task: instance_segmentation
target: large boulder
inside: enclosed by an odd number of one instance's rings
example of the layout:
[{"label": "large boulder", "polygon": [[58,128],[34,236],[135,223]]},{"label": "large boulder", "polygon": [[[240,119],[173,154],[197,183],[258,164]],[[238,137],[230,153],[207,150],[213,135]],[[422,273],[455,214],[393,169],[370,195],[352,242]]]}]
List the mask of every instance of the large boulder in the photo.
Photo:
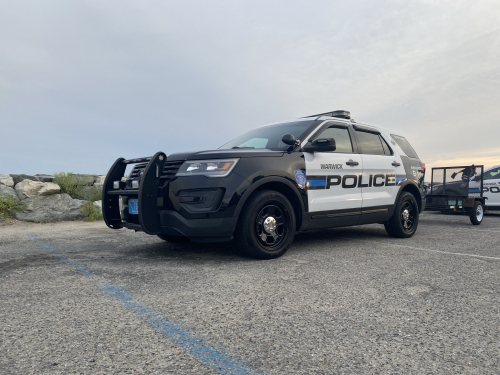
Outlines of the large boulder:
[{"label": "large boulder", "polygon": [[54,175],[38,174],[34,175],[34,177],[36,177],[38,181],[45,182],[53,182],[55,177]]},{"label": "large boulder", "polygon": [[15,185],[15,190],[18,196],[21,200],[30,197],[37,195],[42,188],[44,184],[43,182],[30,180],[29,179],[25,179]]},{"label": "large boulder", "polygon": [[14,185],[14,181],[12,177],[8,174],[0,174],[0,185],[2,184],[7,186],[9,187],[13,187]]},{"label": "large boulder", "polygon": [[21,182],[26,179],[34,181],[38,181],[37,177],[29,175],[21,174],[10,174],[14,182],[14,186],[15,185]]},{"label": "large boulder", "polygon": [[61,191],[61,190],[60,186],[51,182],[45,182],[40,190],[39,189],[38,195],[43,196],[51,195],[55,194],[59,194]]},{"label": "large boulder", "polygon": [[13,188],[10,187],[2,184],[0,184],[0,196],[10,196],[16,200],[16,201],[19,200],[18,196]]},{"label": "large boulder", "polygon": [[105,181],[106,175],[99,175],[101,176],[97,176],[96,183],[95,181],[94,186],[102,190],[103,186]]},{"label": "large boulder", "polygon": [[57,195],[41,196],[34,196],[27,198],[23,201],[25,208],[23,211],[14,213],[15,218],[22,221],[39,222],[68,221],[83,218],[84,216],[80,210],[88,201],[73,199],[67,194],[55,194]]},{"label": "large boulder", "polygon": [[94,201],[93,204],[94,208],[98,210],[102,213],[102,200],[98,200],[100,201]]}]

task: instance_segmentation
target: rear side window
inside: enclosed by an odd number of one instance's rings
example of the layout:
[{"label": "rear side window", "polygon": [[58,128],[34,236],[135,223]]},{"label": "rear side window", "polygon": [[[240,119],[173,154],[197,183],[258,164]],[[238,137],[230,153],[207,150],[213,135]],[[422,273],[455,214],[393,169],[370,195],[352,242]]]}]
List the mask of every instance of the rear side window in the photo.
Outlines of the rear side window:
[{"label": "rear side window", "polygon": [[357,131],[356,133],[360,148],[363,154],[379,155],[391,155],[390,150],[384,140],[377,134],[361,131]]},{"label": "rear side window", "polygon": [[500,168],[496,168],[484,173],[484,175],[483,179],[485,180],[500,179]]},{"label": "rear side window", "polygon": [[348,129],[346,128],[331,127],[324,130],[316,139],[323,138],[334,138],[336,145],[336,150],[333,152],[340,153],[353,153],[352,145]]},{"label": "rear side window", "polygon": [[413,158],[418,158],[417,154],[408,141],[404,137],[392,134],[390,135],[408,157]]}]

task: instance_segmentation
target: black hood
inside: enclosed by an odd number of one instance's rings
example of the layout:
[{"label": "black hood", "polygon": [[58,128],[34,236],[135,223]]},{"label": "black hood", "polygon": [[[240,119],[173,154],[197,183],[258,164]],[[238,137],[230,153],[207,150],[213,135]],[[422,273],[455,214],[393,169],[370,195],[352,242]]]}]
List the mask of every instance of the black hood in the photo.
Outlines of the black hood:
[{"label": "black hood", "polygon": [[167,161],[184,160],[196,160],[213,159],[236,158],[261,157],[281,157],[284,153],[284,151],[274,151],[267,149],[252,149],[248,148],[246,149],[223,149],[202,151],[190,152],[185,152],[170,154],[167,157]]}]

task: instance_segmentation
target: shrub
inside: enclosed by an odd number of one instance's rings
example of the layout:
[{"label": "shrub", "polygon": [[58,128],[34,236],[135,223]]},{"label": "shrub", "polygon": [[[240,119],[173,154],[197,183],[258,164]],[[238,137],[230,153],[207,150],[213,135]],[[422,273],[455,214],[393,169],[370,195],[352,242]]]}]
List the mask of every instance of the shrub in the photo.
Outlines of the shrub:
[{"label": "shrub", "polygon": [[102,214],[100,210],[93,205],[93,202],[87,202],[80,210],[84,215],[84,220],[89,221],[93,221],[98,220],[102,218]]},{"label": "shrub", "polygon": [[65,193],[69,194],[72,198],[76,198],[76,197],[81,189],[77,183],[78,181],[77,176],[70,172],[66,173],[64,172],[55,173],[54,183],[58,184],[61,189],[61,193]]},{"label": "shrub", "polygon": [[26,207],[24,204],[19,204],[19,203],[16,199],[11,196],[7,195],[0,195],[0,215],[8,218],[12,218],[13,216],[13,212],[23,211]]}]

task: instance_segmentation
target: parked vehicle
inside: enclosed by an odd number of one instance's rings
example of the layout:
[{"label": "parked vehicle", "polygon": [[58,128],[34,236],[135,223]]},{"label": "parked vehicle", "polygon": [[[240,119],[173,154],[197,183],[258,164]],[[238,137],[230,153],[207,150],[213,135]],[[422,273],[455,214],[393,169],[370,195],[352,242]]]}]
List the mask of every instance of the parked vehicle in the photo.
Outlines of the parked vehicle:
[{"label": "parked vehicle", "polygon": [[[425,167],[407,140],[396,131],[353,121],[348,111],[334,111],[261,127],[241,135],[216,150],[169,154],[159,152],[151,157],[126,160],[122,158],[117,159],[106,177],[103,192],[103,213],[106,224],[112,229],[127,228],[157,236],[169,242],[193,241],[200,242],[217,242],[235,239],[237,245],[244,253],[257,258],[267,259],[279,257],[289,248],[297,231],[383,222],[387,231],[393,237],[411,237],[417,229],[419,216],[424,207],[422,196]],[[128,164],[136,164],[125,182],[121,181]]]},{"label": "parked vehicle", "polygon": [[472,177],[470,185],[471,188],[480,188],[480,182],[482,177],[483,183],[483,195],[486,199],[485,206],[485,210],[496,211],[500,211],[500,165],[499,165],[486,169],[483,174]]},{"label": "parked vehicle", "polygon": [[[471,223],[475,225],[480,225],[484,219],[485,199],[483,196],[483,175],[484,167],[472,165],[470,166],[459,166],[432,168],[431,175],[431,184],[427,189],[425,209],[431,211],[440,211],[444,213],[457,212],[469,215]],[[480,171],[479,175],[476,171]]]}]

